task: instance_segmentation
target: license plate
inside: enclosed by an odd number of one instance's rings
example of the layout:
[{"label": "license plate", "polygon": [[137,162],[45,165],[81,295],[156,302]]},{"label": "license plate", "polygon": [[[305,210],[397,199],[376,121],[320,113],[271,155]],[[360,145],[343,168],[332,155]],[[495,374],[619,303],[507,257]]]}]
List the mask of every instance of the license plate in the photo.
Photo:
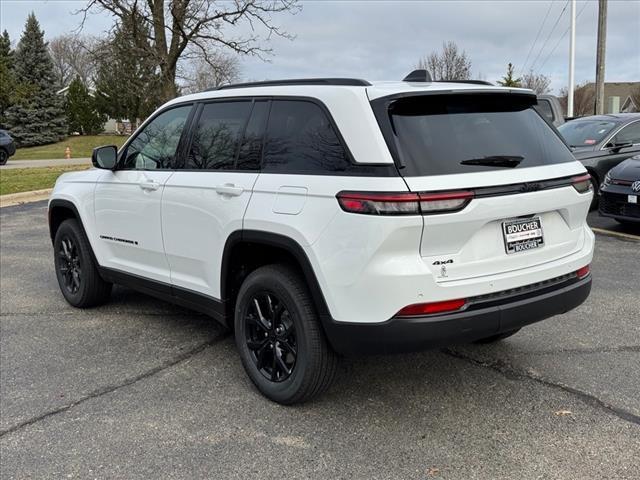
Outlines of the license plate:
[{"label": "license plate", "polygon": [[506,253],[511,254],[526,251],[533,249],[538,248],[544,244],[541,221],[539,217],[533,217],[533,218],[512,220],[503,222],[502,225]]},{"label": "license plate", "polygon": [[628,203],[638,204],[638,197],[635,195],[628,195]]}]

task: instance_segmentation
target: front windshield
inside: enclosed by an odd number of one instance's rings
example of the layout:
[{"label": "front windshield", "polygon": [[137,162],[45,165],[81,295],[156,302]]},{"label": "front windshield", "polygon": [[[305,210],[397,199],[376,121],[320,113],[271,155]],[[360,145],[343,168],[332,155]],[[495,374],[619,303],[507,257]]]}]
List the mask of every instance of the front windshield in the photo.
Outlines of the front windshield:
[{"label": "front windshield", "polygon": [[592,146],[598,144],[617,126],[616,122],[604,120],[575,120],[563,124],[557,128],[565,140],[571,147],[579,147]]}]

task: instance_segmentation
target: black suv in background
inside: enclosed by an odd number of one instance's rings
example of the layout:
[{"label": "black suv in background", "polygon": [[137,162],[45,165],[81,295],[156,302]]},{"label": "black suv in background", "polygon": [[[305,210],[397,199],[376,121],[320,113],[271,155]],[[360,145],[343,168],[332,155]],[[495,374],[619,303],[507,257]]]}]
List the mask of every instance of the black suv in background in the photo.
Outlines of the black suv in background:
[{"label": "black suv in background", "polygon": [[15,154],[16,149],[15,144],[12,138],[6,130],[0,130],[0,165],[5,165],[7,162],[9,157]]},{"label": "black suv in background", "polygon": [[[607,172],[624,160],[640,153],[640,113],[627,113],[625,114],[610,114],[584,117],[566,122],[558,127],[561,134],[572,149],[574,155],[585,167],[591,175],[594,191],[597,192],[604,179]],[[593,208],[598,203],[595,194]]]}]

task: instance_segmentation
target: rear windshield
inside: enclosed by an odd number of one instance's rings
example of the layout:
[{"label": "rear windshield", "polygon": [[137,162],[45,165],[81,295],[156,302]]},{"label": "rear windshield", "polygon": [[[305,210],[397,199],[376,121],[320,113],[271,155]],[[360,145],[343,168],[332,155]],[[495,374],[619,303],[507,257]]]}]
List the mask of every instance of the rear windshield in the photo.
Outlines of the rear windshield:
[{"label": "rear windshield", "polygon": [[389,118],[392,124],[396,152],[404,167],[400,172],[406,176],[417,176],[468,173],[514,168],[521,168],[575,161],[570,151],[559,137],[534,109],[535,97],[510,94],[467,94],[463,95],[435,95],[404,97],[393,102],[389,107]]},{"label": "rear windshield", "polygon": [[574,120],[561,125],[558,129],[569,145],[573,147],[580,147],[596,145],[602,141],[618,124],[615,122],[604,120]]}]

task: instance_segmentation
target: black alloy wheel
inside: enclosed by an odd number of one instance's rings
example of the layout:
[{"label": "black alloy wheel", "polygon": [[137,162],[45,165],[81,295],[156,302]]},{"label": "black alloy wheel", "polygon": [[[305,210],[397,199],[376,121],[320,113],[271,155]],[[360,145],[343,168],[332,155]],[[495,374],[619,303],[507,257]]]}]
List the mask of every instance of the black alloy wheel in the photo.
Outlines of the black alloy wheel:
[{"label": "black alloy wheel", "polygon": [[78,249],[73,239],[69,236],[65,236],[61,239],[59,251],[57,253],[59,258],[57,263],[64,288],[71,294],[75,294],[80,290],[82,279],[82,265]]},{"label": "black alloy wheel", "polygon": [[107,282],[101,277],[95,260],[92,253],[91,246],[82,228],[76,219],[67,219],[62,222],[55,233],[53,248],[55,272],[61,292],[68,303],[75,307],[82,308],[92,307],[105,303],[109,298],[112,287],[111,283]]},{"label": "black alloy wheel", "polygon": [[328,389],[336,375],[338,360],[327,341],[307,285],[304,278],[294,266],[285,264],[272,264],[256,268],[244,280],[237,294],[234,318],[235,342],[244,368],[250,379],[260,392],[271,400],[286,405],[304,402],[313,399]]},{"label": "black alloy wheel", "polygon": [[298,352],[295,326],[290,313],[280,298],[273,293],[264,291],[256,294],[252,297],[244,319],[246,344],[256,368],[263,376],[273,382],[281,382],[290,377],[295,366]]}]

